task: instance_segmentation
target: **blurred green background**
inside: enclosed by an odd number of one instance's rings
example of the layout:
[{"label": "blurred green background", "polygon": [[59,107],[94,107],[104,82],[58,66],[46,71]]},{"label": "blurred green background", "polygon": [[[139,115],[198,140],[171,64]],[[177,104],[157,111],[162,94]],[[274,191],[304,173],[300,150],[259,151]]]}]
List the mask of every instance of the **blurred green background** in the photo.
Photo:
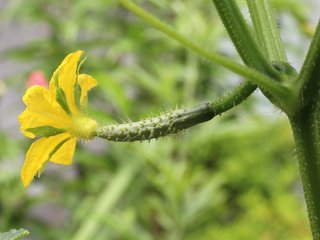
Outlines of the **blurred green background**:
[{"label": "blurred green background", "polygon": [[[77,146],[73,166],[65,166],[49,164],[40,179],[35,179],[25,191],[20,178],[20,172],[26,152],[32,142],[21,134],[17,116],[25,109],[21,99],[25,91],[28,77],[33,71],[41,70],[49,80],[52,73],[68,53],[82,48],[88,57],[81,70],[98,79],[99,85],[89,93],[89,114],[103,124],[126,121],[129,117],[133,121],[179,106],[191,107],[197,104],[214,100],[224,95],[240,82],[240,78],[188,51],[126,10],[115,0],[1,0],[0,7],[0,232],[22,227],[32,232],[26,239],[116,240],[120,239],[137,240],[163,239],[168,240],[228,240],[232,239],[255,240],[302,240],[311,238],[294,152],[292,137],[286,118],[257,92],[242,105],[211,121],[192,128],[176,136],[140,143],[114,143],[98,139],[91,142],[80,142]],[[138,4],[173,26],[176,30],[210,50],[240,61],[225,31],[210,0],[135,0]],[[299,69],[310,39],[310,33],[317,17],[311,9],[317,9],[318,1],[273,0],[276,15],[290,63]],[[244,2],[239,1],[248,20],[249,14]]]}]

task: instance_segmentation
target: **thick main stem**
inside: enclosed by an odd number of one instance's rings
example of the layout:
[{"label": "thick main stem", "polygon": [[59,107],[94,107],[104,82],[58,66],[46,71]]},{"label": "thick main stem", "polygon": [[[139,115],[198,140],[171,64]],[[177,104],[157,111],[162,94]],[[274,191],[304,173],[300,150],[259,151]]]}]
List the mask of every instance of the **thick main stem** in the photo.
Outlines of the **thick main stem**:
[{"label": "thick main stem", "polygon": [[320,127],[319,123],[320,117],[320,83],[319,79],[320,75],[320,20],[310,46],[302,68],[296,80],[295,89],[297,92],[297,102],[296,111],[293,111],[291,116],[289,116],[295,139],[298,159],[301,178],[303,186],[311,229],[314,240],[320,240],[320,163]]},{"label": "thick main stem", "polygon": [[319,124],[319,111],[315,110],[311,107],[310,108],[302,112],[295,117],[291,119],[291,124],[294,135],[299,166],[300,173],[304,192],[311,229],[314,240],[320,240],[320,186],[319,188],[320,180],[320,157]]}]

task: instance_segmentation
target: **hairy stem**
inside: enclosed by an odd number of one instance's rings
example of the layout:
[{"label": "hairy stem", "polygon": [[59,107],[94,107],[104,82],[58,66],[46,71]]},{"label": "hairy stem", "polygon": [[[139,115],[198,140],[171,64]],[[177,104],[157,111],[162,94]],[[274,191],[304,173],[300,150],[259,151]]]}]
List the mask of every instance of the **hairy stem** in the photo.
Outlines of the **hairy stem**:
[{"label": "hairy stem", "polygon": [[211,106],[214,110],[215,115],[218,115],[223,113],[231,109],[241,103],[245,100],[255,91],[256,87],[256,85],[250,83],[250,82],[245,81],[241,83],[239,87],[237,87],[234,91],[230,92],[227,96],[219,99],[211,104]]},{"label": "hairy stem", "polygon": [[319,189],[320,177],[320,155],[319,122],[320,114],[318,106],[313,105],[303,111],[293,118],[291,118],[291,125],[293,130],[296,146],[299,167],[307,208],[312,233],[314,240],[320,240],[320,193]]},{"label": "hairy stem", "polygon": [[301,70],[297,78],[295,86],[298,92],[300,104],[299,103],[301,109],[308,105],[315,104],[319,104],[319,99],[314,96],[318,95],[320,90],[320,80],[319,82],[320,74],[320,21],[319,21],[314,35],[312,40],[306,57]]},{"label": "hairy stem", "polygon": [[320,84],[319,80],[320,76],[320,20],[310,46],[302,68],[297,78],[297,82],[296,86],[298,102],[296,110],[292,116],[289,116],[295,139],[301,178],[303,186],[311,229],[314,240],[320,240],[320,193],[319,189],[320,177],[320,103]]},{"label": "hairy stem", "polygon": [[287,61],[285,53],[276,22],[271,5],[270,0],[247,0],[248,5],[251,17],[255,31],[258,42],[261,47],[270,61],[276,61],[285,62]]},{"label": "hairy stem", "polygon": [[[262,84],[257,81],[251,81],[257,85],[268,99],[282,110],[285,112],[290,112],[290,107],[292,104],[294,94],[292,90],[277,83],[283,81],[284,74],[282,74],[273,67],[261,50],[255,40],[248,25],[245,20],[238,7],[235,0],[212,0],[217,10],[232,41],[245,64],[270,77],[269,82],[265,82]],[[275,90],[272,86],[274,86]]]},{"label": "hairy stem", "polygon": [[[135,4],[130,0],[117,0],[121,3],[128,9],[157,29],[166,34],[172,38],[176,40],[188,49],[193,51],[205,58],[215,63],[220,65],[258,85],[260,87],[277,96],[286,96],[291,93],[287,88],[274,81],[274,80],[263,74],[259,72],[233,61],[221,55],[214,53],[209,52],[195,43],[178,33],[170,27]],[[252,51],[252,49],[249,50]],[[273,73],[276,74],[276,72]]]},{"label": "hairy stem", "polygon": [[241,13],[239,8],[234,0],[212,0],[218,12],[231,39],[244,63],[249,66],[254,68],[260,72],[262,72],[275,79],[279,79],[279,74],[272,66],[268,61],[261,51],[254,38],[249,27]]}]

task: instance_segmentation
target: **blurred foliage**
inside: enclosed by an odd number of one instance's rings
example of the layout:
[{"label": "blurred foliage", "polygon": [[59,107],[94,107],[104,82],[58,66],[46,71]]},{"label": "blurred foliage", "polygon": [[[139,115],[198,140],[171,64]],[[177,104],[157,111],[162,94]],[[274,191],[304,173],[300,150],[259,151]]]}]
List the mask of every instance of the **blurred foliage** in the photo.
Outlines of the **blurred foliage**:
[{"label": "blurred foliage", "polygon": [[8,232],[2,233],[0,233],[0,240],[14,240],[22,238],[24,236],[29,235],[29,232],[28,231],[24,229],[20,229],[16,230],[17,229],[13,229]]},{"label": "blurred foliage", "polygon": [[[19,176],[25,152],[32,141],[15,137],[4,131],[0,133],[0,231],[4,232],[11,228],[27,228],[31,233],[30,239],[100,239],[161,240],[252,239],[270,240],[279,239],[310,239],[310,232],[303,204],[302,189],[299,183],[298,171],[293,155],[293,145],[287,121],[275,111],[276,118],[259,114],[261,99],[256,96],[241,106],[214,120],[196,127],[176,136],[143,143],[110,143],[103,140],[78,145],[73,166],[50,165],[42,176],[40,181],[35,180],[28,189],[24,190]],[[4,80],[9,91],[14,90],[23,94],[27,77],[34,66],[42,71],[49,78],[64,56],[77,49],[83,49],[88,58],[83,66],[82,71],[94,76],[100,85],[89,94],[89,113],[102,123],[126,121],[128,117],[134,120],[177,106],[191,106],[201,102],[211,101],[223,95],[240,81],[233,75],[186,50],[124,9],[114,0],[45,0],[24,1],[20,0],[10,0],[1,12],[0,20],[8,23],[41,29],[40,34],[20,47],[8,49],[1,54],[0,62],[10,59],[31,65],[29,71],[17,71]],[[136,0],[139,4],[167,22],[180,32],[209,49],[237,59],[236,53],[229,46],[226,34],[210,0],[191,1],[173,0]],[[274,6],[278,8],[278,14],[288,14],[297,21],[297,28],[306,33],[302,23],[308,23],[307,5],[299,1],[273,0]]]}]

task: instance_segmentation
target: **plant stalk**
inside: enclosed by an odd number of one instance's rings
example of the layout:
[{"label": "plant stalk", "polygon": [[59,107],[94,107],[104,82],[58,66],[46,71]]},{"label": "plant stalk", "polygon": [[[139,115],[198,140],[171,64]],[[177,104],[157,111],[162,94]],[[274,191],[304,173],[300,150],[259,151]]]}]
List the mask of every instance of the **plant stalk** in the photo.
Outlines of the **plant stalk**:
[{"label": "plant stalk", "polygon": [[[246,53],[241,54],[245,62],[250,60],[250,68],[229,59],[219,54],[210,52],[200,46],[177,32],[173,29],[137,5],[130,0],[118,0],[122,5],[154,27],[177,41],[185,47],[216,64],[220,65],[241,76],[276,96],[281,98],[290,97],[291,92],[284,86],[275,81],[271,78],[279,79],[280,75],[268,62],[260,52],[257,47],[253,48],[245,44],[245,49],[247,49],[249,54],[247,57],[243,57]],[[259,53],[254,53],[256,49]],[[241,42],[246,43],[246,40]],[[251,43],[254,40],[250,40]]]},{"label": "plant stalk", "polygon": [[270,0],[247,0],[248,5],[252,21],[255,31],[258,42],[260,46],[263,50],[270,61],[276,61],[285,62],[287,61],[285,53],[276,22],[271,5]]},{"label": "plant stalk", "polygon": [[249,66],[271,77],[271,78],[279,80],[279,76],[278,72],[274,69],[262,52],[257,43],[237,4],[235,0],[212,0],[227,31],[232,41],[244,63]]},{"label": "plant stalk", "polygon": [[[291,90],[278,83],[283,81],[283,76],[275,69],[261,50],[254,37],[235,0],[212,0],[229,35],[241,58],[246,65],[268,76],[273,79],[268,83],[264,82],[263,85],[256,81],[251,81],[254,83],[260,88],[265,96],[274,104],[285,112],[290,112],[289,106],[291,105],[293,94]],[[268,38],[268,40],[272,41],[271,45],[274,46],[273,39]],[[269,25],[268,20],[264,20],[265,25]],[[281,94],[280,92],[283,88],[287,88]],[[272,85],[274,85],[278,90],[273,89]],[[266,26],[259,26],[260,28],[264,28]]]},{"label": "plant stalk", "polygon": [[301,70],[297,78],[295,83],[295,87],[300,96],[299,95],[300,107],[301,109],[309,105],[319,104],[319,99],[314,96],[319,95],[320,89],[320,80],[319,82],[320,74],[320,19],[319,21],[316,30],[311,42],[307,55],[305,59]]},{"label": "plant stalk", "polygon": [[320,240],[320,165],[320,155],[319,122],[320,112],[313,106],[299,114],[290,120],[294,136],[299,167],[304,193],[310,225],[314,240]]},{"label": "plant stalk", "polygon": [[319,82],[320,74],[320,20],[310,46],[302,68],[296,80],[296,85],[298,104],[295,114],[289,117],[294,135],[296,146],[300,173],[304,192],[311,229],[314,240],[320,240],[320,100],[320,80]]}]

